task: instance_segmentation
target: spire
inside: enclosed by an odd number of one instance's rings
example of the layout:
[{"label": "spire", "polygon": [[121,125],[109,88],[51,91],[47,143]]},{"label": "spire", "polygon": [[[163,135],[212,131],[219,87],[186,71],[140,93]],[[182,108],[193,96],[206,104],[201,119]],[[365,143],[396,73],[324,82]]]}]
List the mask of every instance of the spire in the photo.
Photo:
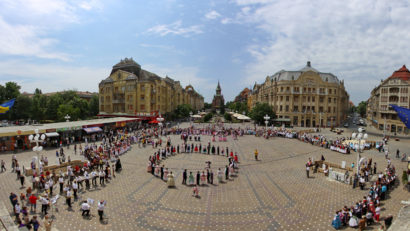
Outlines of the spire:
[{"label": "spire", "polygon": [[219,95],[217,96],[221,95],[221,89],[219,80],[218,79],[218,84],[216,90],[216,95]]}]

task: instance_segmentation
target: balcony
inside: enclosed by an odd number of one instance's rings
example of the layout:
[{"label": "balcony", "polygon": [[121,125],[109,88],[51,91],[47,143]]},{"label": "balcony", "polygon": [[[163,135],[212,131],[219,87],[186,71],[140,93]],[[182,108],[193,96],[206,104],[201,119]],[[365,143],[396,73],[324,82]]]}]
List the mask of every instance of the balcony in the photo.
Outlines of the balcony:
[{"label": "balcony", "polygon": [[113,104],[120,103],[125,103],[125,99],[121,98],[123,99],[113,99],[112,102]]}]

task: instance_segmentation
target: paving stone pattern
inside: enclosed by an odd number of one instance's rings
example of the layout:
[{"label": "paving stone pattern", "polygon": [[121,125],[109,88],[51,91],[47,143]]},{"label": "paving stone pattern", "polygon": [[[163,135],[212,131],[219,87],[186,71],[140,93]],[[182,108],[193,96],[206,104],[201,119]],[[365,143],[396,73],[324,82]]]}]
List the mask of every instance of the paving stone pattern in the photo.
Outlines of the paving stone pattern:
[{"label": "paving stone pattern", "polygon": [[[182,170],[186,168],[195,171],[204,169],[207,161],[212,161],[211,167],[215,175],[214,182],[217,182],[216,174],[218,167],[224,167],[228,162],[227,158],[222,156],[201,154],[179,154],[164,160],[163,164],[175,173],[176,188],[168,188],[165,182],[146,172],[147,159],[155,150],[150,146],[139,148],[135,144],[129,152],[122,156],[123,170],[106,186],[80,193],[81,199],[75,202],[71,211],[67,209],[64,198],[60,198],[57,204],[58,212],[53,212],[56,218],[53,225],[60,230],[291,230],[333,230],[330,225],[334,212],[345,205],[351,206],[368,192],[353,188],[349,185],[329,180],[321,174],[311,174],[311,178],[307,179],[304,165],[310,156],[317,160],[323,154],[327,161],[338,163],[345,159],[348,164],[356,160],[356,154],[345,155],[295,140],[282,138],[265,139],[252,136],[245,136],[233,141],[230,136],[227,142],[216,142],[215,145],[233,148],[239,155],[240,164],[237,176],[221,184],[208,185],[199,187],[200,198],[192,197],[192,187],[182,185]],[[8,197],[11,191],[18,193],[22,191],[14,173],[10,173],[11,154],[0,155],[7,163],[8,172],[0,174],[1,186],[0,197],[11,213],[11,207]],[[99,223],[96,204],[91,207],[92,219],[83,219],[80,210],[80,201],[87,198],[107,200],[106,213],[106,222]],[[388,200],[383,201],[382,217],[388,214],[396,215],[401,207],[400,200],[407,200],[409,196],[400,185],[391,192]],[[383,153],[367,151],[363,154],[374,159],[378,164],[380,170],[386,166]],[[17,154],[18,160],[27,167],[33,155],[32,151]],[[50,150],[45,153],[51,162],[55,157],[55,150]],[[393,159],[393,162],[399,170],[404,168],[405,164]],[[255,161],[253,152],[256,147],[259,152],[259,161]],[[182,143],[178,136],[171,136],[173,143]],[[211,137],[202,136],[202,145],[207,144]],[[71,159],[79,159],[81,156],[71,154]],[[65,152],[73,152],[72,148]]]}]

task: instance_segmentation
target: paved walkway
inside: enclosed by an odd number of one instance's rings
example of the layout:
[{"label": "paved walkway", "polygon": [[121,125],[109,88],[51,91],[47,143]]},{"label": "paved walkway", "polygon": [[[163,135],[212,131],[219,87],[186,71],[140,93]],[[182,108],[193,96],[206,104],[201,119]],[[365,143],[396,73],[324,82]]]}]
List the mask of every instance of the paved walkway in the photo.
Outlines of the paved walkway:
[{"label": "paved walkway", "polygon": [[[200,187],[200,199],[192,197],[192,188],[182,185],[182,169],[187,168],[193,171],[205,168],[207,160],[212,162],[212,168],[215,174],[218,167],[224,167],[227,163],[226,157],[200,154],[179,154],[164,161],[163,164],[174,172],[176,180],[176,189],[167,189],[166,183],[146,172],[147,159],[155,150],[150,147],[144,148],[135,146],[121,158],[123,165],[123,171],[105,187],[99,187],[80,194],[81,199],[107,200],[106,212],[107,219],[104,223],[99,222],[95,204],[91,208],[92,219],[85,219],[81,217],[79,200],[74,205],[73,210],[68,210],[62,197],[57,203],[58,211],[54,213],[56,219],[53,225],[60,230],[210,230],[332,230],[330,224],[335,211],[346,205],[351,206],[356,201],[361,200],[366,192],[338,182],[330,181],[321,174],[315,174],[307,180],[304,166],[309,156],[317,160],[323,154],[327,161],[338,163],[344,160],[350,163],[357,160],[355,154],[345,155],[328,150],[292,139],[276,138],[268,140],[251,136],[245,136],[234,142],[229,136],[228,142],[214,144],[223,147],[228,146],[239,154],[240,166],[238,176],[224,183]],[[388,214],[396,216],[401,207],[400,200],[408,200],[408,192],[403,191],[401,184],[391,192],[388,200],[383,201],[382,217]],[[11,212],[11,207],[8,197],[10,192],[20,193],[19,184],[14,173],[7,172],[0,174],[1,187],[0,198]],[[363,153],[377,162],[380,170],[387,165],[383,154],[373,150]],[[18,154],[18,160],[28,167],[34,153],[27,152]],[[400,175],[405,164],[392,159]],[[49,156],[50,164],[55,158],[55,150],[50,150],[44,154]],[[11,155],[0,155],[10,168]],[[260,161],[255,161],[253,155],[255,147],[259,150]],[[173,143],[181,143],[179,136],[171,136]],[[202,137],[202,144],[207,144],[211,137]],[[81,158],[71,154],[72,159]]]}]

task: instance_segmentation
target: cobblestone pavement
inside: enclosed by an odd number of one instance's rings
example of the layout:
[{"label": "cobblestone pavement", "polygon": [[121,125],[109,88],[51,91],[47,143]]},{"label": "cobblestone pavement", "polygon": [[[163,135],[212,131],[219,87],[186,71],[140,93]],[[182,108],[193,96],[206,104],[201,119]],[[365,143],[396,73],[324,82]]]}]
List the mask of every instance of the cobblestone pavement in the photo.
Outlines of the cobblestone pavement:
[{"label": "cobblestone pavement", "polygon": [[[72,210],[67,209],[64,198],[60,198],[57,204],[58,212],[53,213],[56,218],[53,225],[60,230],[333,230],[330,225],[334,212],[345,205],[350,206],[356,201],[360,200],[368,192],[337,182],[328,180],[321,174],[311,174],[311,178],[307,179],[304,165],[310,156],[317,160],[323,154],[327,161],[338,163],[345,159],[348,163],[355,162],[356,154],[345,155],[295,140],[282,138],[265,139],[252,136],[244,136],[235,141],[229,137],[227,142],[216,142],[215,145],[232,147],[239,155],[240,165],[238,176],[221,184],[203,186],[199,188],[200,199],[192,196],[192,188],[181,184],[183,167],[190,171],[203,170],[206,161],[212,161],[212,168],[215,174],[218,167],[224,167],[228,162],[226,157],[213,155],[197,154],[178,154],[162,162],[175,173],[176,188],[168,189],[166,183],[146,172],[148,156],[154,153],[152,147],[142,148],[135,146],[121,158],[123,170],[106,186],[80,193],[81,199],[91,198],[95,200],[108,200],[105,212],[107,217],[104,223],[99,222],[95,203],[91,208],[92,219],[83,219],[80,212],[80,200],[75,203]],[[10,192],[21,192],[20,184],[14,173],[10,173],[11,153],[0,157],[7,162],[8,171],[0,174],[1,187],[0,198],[11,212],[11,207],[8,197]],[[401,207],[400,200],[409,200],[409,193],[403,190],[401,184],[389,194],[389,199],[383,202],[382,217],[388,214],[396,215]],[[384,155],[375,151],[365,151],[364,155],[376,161],[380,170],[386,166]],[[17,155],[18,160],[27,167],[34,153],[25,152]],[[393,159],[393,163],[398,170],[400,180],[405,164]],[[49,150],[43,154],[49,156],[50,164],[55,158],[55,150]],[[260,161],[254,161],[253,152],[257,147]],[[171,136],[173,143],[181,143],[179,136]],[[210,137],[202,137],[202,145],[210,141]],[[410,149],[410,145],[402,144],[404,148]],[[73,160],[81,157],[71,155]]]}]

